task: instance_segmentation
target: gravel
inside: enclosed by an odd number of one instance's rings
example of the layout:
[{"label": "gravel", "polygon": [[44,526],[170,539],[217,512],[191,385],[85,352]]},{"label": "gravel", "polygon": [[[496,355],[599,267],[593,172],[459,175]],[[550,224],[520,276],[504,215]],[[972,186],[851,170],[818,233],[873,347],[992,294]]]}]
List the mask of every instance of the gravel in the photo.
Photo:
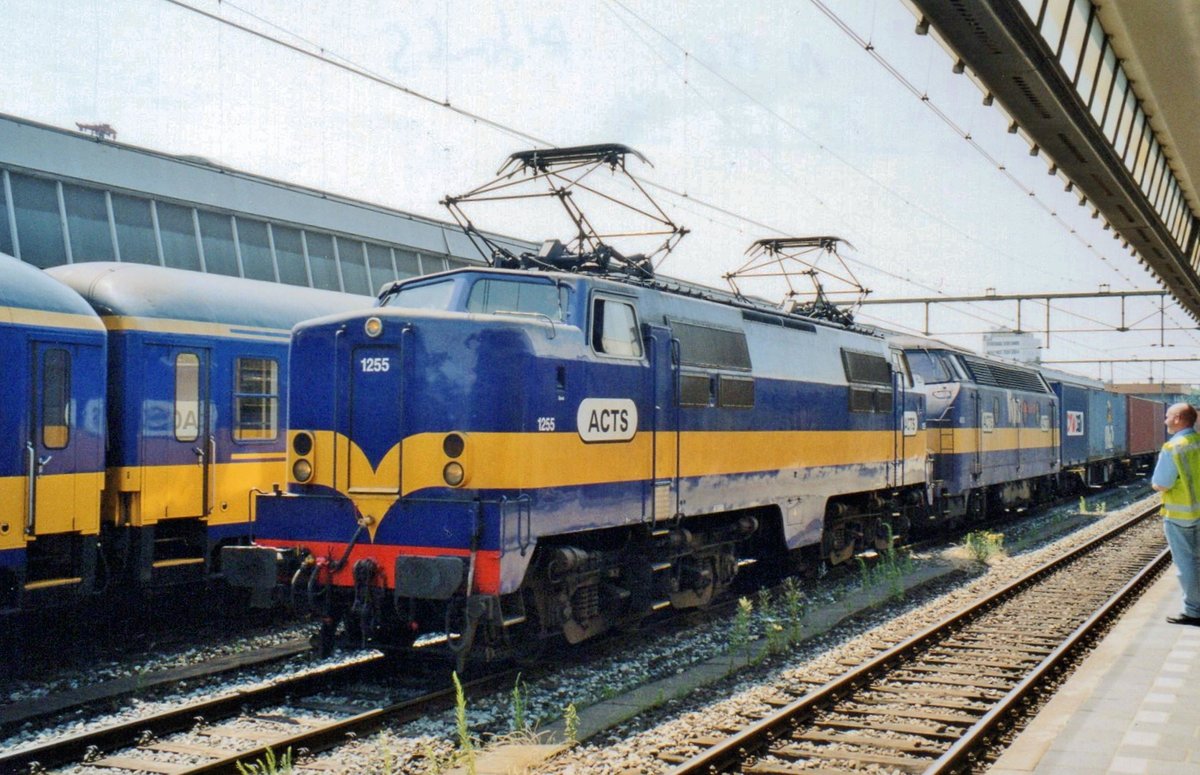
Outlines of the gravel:
[{"label": "gravel", "polygon": [[[657,756],[696,735],[711,731],[751,710],[765,711],[769,701],[793,696],[802,682],[822,682],[845,671],[844,660],[860,661],[876,653],[872,645],[892,644],[931,624],[983,594],[1007,584],[1068,547],[1083,543],[1134,511],[1129,505],[1146,490],[1132,489],[1102,497],[1111,512],[1072,527],[1072,508],[1060,508],[1004,527],[1006,545],[1023,547],[1018,553],[993,556],[986,565],[974,562],[960,546],[941,546],[913,556],[915,566],[949,563],[966,571],[920,588],[900,601],[879,606],[722,681],[682,698],[660,702],[543,764],[536,773],[660,773],[671,768]],[[466,729],[477,743],[546,741],[544,730],[563,716],[569,706],[582,709],[729,652],[732,621],[720,617],[665,636],[630,635],[611,647],[565,650],[549,670],[530,670],[516,691],[466,699]],[[460,732],[453,710],[409,723],[390,727],[316,759],[344,773],[392,773],[445,772],[455,761]],[[126,675],[136,675],[202,661],[238,650],[277,644],[311,632],[311,626],[282,627],[253,636],[126,661],[117,659],[36,682],[3,681],[0,693],[8,702],[20,702],[46,693]],[[178,706],[180,695],[172,693],[165,703],[150,697],[135,697],[114,713],[72,717],[55,724],[33,723],[0,743],[1,750],[16,750],[50,738],[136,719],[164,705]],[[362,658],[360,654],[336,654],[328,660],[293,660],[199,683],[187,692],[189,699],[204,700],[299,671]],[[803,585],[808,615],[841,604],[861,583],[851,574]],[[758,636],[769,624],[757,610],[749,627]],[[278,712],[316,717],[310,709],[283,709]],[[513,732],[515,716],[522,715],[529,728]],[[1072,531],[1060,538],[1038,538],[1060,534],[1065,528]],[[77,768],[65,772],[86,773],[92,768]],[[349,702],[354,698],[336,697],[331,702]],[[206,739],[196,731],[198,745]]]}]

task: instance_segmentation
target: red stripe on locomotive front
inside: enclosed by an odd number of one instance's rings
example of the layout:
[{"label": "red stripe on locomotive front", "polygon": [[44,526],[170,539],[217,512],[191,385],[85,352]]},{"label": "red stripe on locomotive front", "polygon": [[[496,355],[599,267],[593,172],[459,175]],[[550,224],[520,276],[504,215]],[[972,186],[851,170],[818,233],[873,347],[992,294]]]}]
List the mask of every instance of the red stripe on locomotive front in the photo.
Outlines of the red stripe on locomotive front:
[{"label": "red stripe on locomotive front", "polygon": [[[386,580],[386,586],[390,589],[395,589],[395,560],[401,556],[457,556],[467,558],[470,554],[469,550],[455,548],[359,544],[355,546],[343,568],[333,575],[334,586],[353,588],[353,566],[358,559],[369,558],[375,561]],[[476,555],[476,566],[474,582],[474,593],[500,595],[500,552],[496,550],[479,550]],[[315,557],[329,561],[338,561],[345,555],[347,544],[332,542],[294,542],[273,539],[269,542],[272,547],[281,549],[294,548],[306,549]]]}]

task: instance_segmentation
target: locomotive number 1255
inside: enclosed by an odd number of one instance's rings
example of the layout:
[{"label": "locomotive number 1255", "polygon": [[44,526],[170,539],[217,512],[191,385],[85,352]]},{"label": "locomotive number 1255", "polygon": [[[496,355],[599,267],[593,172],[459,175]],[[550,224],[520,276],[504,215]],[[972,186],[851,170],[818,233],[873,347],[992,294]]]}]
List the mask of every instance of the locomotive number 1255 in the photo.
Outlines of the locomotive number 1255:
[{"label": "locomotive number 1255", "polygon": [[390,358],[386,357],[364,357],[360,359],[360,367],[362,372],[367,373],[377,373],[388,372],[390,369]]}]

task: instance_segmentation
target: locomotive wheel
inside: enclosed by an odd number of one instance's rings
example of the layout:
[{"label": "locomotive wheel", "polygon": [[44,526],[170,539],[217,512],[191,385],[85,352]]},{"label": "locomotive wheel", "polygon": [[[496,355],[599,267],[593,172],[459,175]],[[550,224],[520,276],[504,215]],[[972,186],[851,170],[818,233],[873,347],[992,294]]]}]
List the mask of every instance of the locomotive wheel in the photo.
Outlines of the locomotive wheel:
[{"label": "locomotive wheel", "polygon": [[857,551],[857,531],[850,530],[850,524],[841,524],[826,531],[826,554],[829,565],[838,565],[851,559]]}]

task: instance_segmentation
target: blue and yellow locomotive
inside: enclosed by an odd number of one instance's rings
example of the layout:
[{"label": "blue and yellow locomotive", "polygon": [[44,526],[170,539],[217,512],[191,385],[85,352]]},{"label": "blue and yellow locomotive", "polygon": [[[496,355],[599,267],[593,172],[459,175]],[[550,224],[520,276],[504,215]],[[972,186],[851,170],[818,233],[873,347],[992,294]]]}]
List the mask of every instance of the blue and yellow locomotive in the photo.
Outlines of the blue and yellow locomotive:
[{"label": "blue and yellow locomotive", "polygon": [[560,634],[573,643],[662,606],[702,606],[731,581],[741,561],[796,558],[835,564],[902,534],[925,505],[924,397],[913,391],[902,361],[882,337],[729,299],[703,298],[650,281],[558,272],[470,269],[398,283],[383,292],[378,309],[301,323],[294,331],[290,369],[306,386],[291,393],[287,492],[259,498],[255,547],[226,549],[224,560],[230,582],[269,590],[283,566],[294,598],[308,599],[332,626],[344,616],[352,630],[407,642],[424,633],[445,632],[460,651],[481,635],[490,650],[509,646],[508,626],[527,623],[538,638]]},{"label": "blue and yellow locomotive", "polygon": [[933,496],[932,518],[954,520],[961,518],[982,519],[994,507],[1013,511],[1047,499],[1058,491],[1059,454],[1058,399],[1037,369],[987,358],[931,340],[897,336],[891,342],[903,348],[914,374],[921,378],[927,402],[927,426],[932,464],[930,485]]},{"label": "blue and yellow locomotive", "polygon": [[[290,369],[298,389],[290,392],[286,490],[259,497],[254,547],[226,546],[221,560],[229,583],[254,589],[260,605],[278,591],[322,617],[321,646],[329,646],[340,622],[360,638],[406,646],[425,634],[440,634],[460,657],[479,641],[490,654],[555,636],[575,643],[659,608],[707,605],[747,561],[815,567],[846,562],[863,550],[884,549],[912,527],[985,518],[989,511],[1017,510],[1059,492],[1059,399],[1036,369],[981,357],[934,342],[861,329],[819,293],[800,315],[741,296],[654,278],[652,259],[686,234],[652,203],[634,210],[654,222],[649,231],[611,230],[623,236],[666,236],[656,253],[625,256],[609,245],[581,210],[576,195],[600,193],[596,168],[622,174],[630,148],[602,145],[514,153],[493,181],[445,203],[491,265],[398,282],[383,290],[376,309],[307,321],[293,330]],[[518,256],[477,230],[461,208],[464,202],[527,198],[510,190],[524,182],[543,182],[574,223],[575,238]],[[775,245],[829,248],[835,237],[772,239]]]}]

